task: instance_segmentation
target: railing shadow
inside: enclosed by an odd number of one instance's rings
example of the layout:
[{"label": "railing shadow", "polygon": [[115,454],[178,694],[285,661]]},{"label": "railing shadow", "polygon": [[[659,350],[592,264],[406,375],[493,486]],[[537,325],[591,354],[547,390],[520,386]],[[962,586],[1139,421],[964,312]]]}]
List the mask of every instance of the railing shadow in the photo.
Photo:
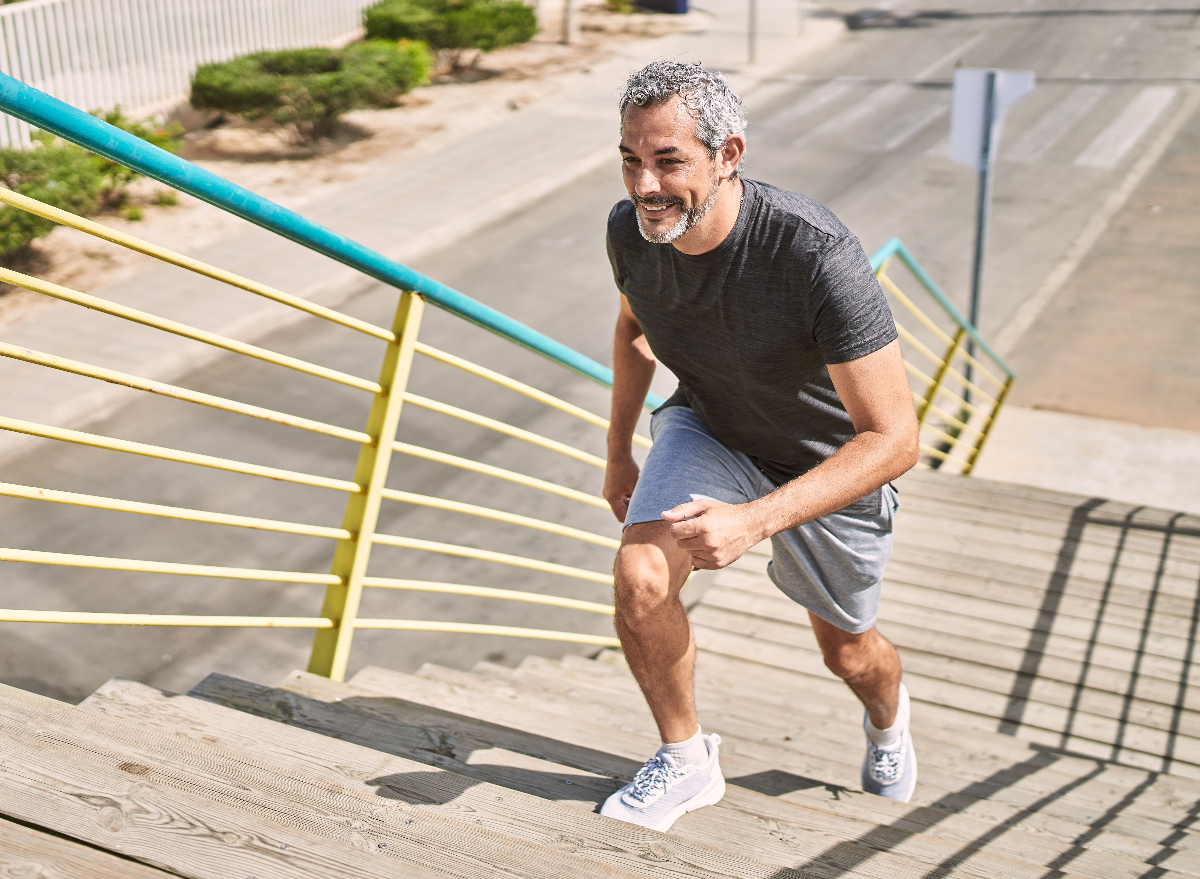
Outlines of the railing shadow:
[{"label": "railing shadow", "polygon": [[[1146,660],[1151,655],[1150,644],[1172,558],[1172,550],[1179,536],[1200,537],[1199,528],[1184,526],[1185,513],[1171,514],[1165,522],[1148,520],[1154,513],[1139,505],[1120,515],[1103,512],[1104,501],[1093,498],[1074,508],[1035,622],[1030,634],[998,731],[1015,736],[1024,722],[1026,709],[1070,579],[1087,529],[1106,531],[1114,535],[1095,609],[1059,739],[1059,748],[1070,749],[1083,708],[1082,702],[1089,688],[1089,677],[1096,665],[1096,652],[1105,645],[1102,636],[1104,626],[1112,622],[1109,617],[1118,578],[1130,549],[1130,537],[1135,534],[1158,536],[1157,559],[1145,594],[1133,653],[1123,691],[1115,693],[1122,701],[1107,759],[1120,762],[1126,744]],[[1190,613],[1171,714],[1158,771],[1168,773],[1175,762],[1191,672],[1195,663],[1196,640],[1200,622],[1200,581],[1186,601],[1190,601]],[[1144,546],[1135,550],[1144,557],[1150,551]],[[1093,548],[1104,545],[1104,541],[1091,543]]]}]

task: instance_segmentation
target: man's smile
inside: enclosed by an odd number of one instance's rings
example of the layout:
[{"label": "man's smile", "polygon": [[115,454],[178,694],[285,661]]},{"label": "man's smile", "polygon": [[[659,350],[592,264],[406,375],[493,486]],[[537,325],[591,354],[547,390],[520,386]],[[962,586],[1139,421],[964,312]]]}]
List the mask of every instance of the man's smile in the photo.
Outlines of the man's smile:
[{"label": "man's smile", "polygon": [[652,202],[639,199],[635,200],[636,205],[646,219],[656,221],[664,219],[668,214],[672,208],[682,207],[678,201],[674,200],[663,202]]}]

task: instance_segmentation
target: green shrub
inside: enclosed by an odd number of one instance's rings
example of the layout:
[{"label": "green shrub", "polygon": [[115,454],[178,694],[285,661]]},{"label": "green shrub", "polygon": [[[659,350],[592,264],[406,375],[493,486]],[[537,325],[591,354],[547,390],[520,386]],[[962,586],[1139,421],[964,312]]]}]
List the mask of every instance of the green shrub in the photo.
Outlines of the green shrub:
[{"label": "green shrub", "polygon": [[368,38],[421,40],[433,48],[460,52],[467,49],[486,51],[528,41],[537,31],[536,15],[533,9],[518,0],[381,0],[364,11],[364,24]]},{"label": "green shrub", "polygon": [[370,41],[338,50],[314,48],[250,54],[227,62],[199,66],[193,78],[190,100],[193,107],[232,113],[250,121],[267,118],[279,125],[292,126],[303,141],[331,133],[338,117],[349,110],[370,106],[388,106],[401,94],[427,79],[431,61],[427,47],[418,43]]},{"label": "green shrub", "polygon": [[[34,132],[34,145],[30,149],[0,148],[0,183],[11,190],[80,216],[92,215],[104,208],[123,203],[127,186],[140,175],[132,171],[45,132]],[[6,206],[0,206],[0,258],[8,257],[21,251],[35,239],[47,236],[57,225],[52,221]],[[132,134],[173,152],[179,147],[182,130],[179,126],[155,127],[127,120],[118,109],[105,114],[93,114]]]},{"label": "green shrub", "polygon": [[[8,189],[58,208],[83,216],[94,214],[99,210],[104,181],[95,157],[74,145],[56,143],[53,136],[38,132],[34,135],[35,143],[31,149],[6,148],[0,151],[0,179]],[[21,250],[35,239],[47,236],[56,226],[55,222],[4,205],[0,210],[0,255],[7,256]]]}]

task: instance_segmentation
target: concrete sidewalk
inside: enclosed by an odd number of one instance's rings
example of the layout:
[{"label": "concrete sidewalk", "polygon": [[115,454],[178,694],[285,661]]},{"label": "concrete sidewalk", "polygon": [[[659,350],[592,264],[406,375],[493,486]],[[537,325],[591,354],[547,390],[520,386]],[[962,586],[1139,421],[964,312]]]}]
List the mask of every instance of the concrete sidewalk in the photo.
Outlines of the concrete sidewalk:
[{"label": "concrete sidewalk", "polygon": [[1108,223],[1077,267],[1012,348],[1010,360],[1018,375],[1008,407],[1002,412],[974,473],[984,477],[1200,514],[1200,348],[1194,339],[1200,322],[1200,289],[1196,267],[1200,251],[1200,112],[1192,111],[1160,157]]},{"label": "concrete sidewalk", "polygon": [[[742,66],[746,43],[743,3],[718,0],[697,16],[702,23],[699,31],[622,45],[616,57],[570,78],[554,96],[524,109],[502,123],[452,144],[442,151],[380,177],[359,181],[301,209],[306,216],[401,262],[411,262],[550,194],[570,181],[609,161],[616,169],[616,97],[627,73],[650,60],[666,57],[691,58],[727,71],[735,87],[751,101],[765,79],[841,38],[843,21],[813,7],[801,22],[791,0],[760,0],[759,64]],[[224,352],[63,302],[10,328],[2,335],[6,342],[161,381],[173,381]],[[84,292],[240,340],[251,340],[303,316],[295,311],[168,266],[156,266],[125,280]],[[201,260],[314,301],[334,306],[377,282],[247,222],[244,229],[192,254]],[[114,411],[136,391],[0,358],[0,382],[6,390],[3,412],[8,416],[58,426],[78,427]],[[19,434],[0,432],[0,460],[8,459],[38,440]]]}]

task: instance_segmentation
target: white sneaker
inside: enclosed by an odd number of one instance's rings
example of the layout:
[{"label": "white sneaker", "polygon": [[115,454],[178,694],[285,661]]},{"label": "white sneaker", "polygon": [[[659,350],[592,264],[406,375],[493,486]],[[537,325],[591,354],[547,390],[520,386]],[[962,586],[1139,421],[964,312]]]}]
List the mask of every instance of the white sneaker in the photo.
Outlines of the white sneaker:
[{"label": "white sneaker", "polygon": [[[914,792],[918,774],[916,757],[910,734],[910,703],[907,689],[901,684],[897,719],[902,723],[899,741],[889,749],[876,746],[867,734],[867,749],[862,766],[862,787],[864,791],[907,803]],[[868,717],[864,713],[864,734]]]},{"label": "white sneaker", "polygon": [[704,767],[689,766],[680,768],[661,749],[641,767],[632,782],[610,796],[601,808],[600,814],[657,831],[667,831],[678,818],[690,811],[719,802],[725,794],[725,782],[718,763],[719,735],[702,735],[710,756]]}]

